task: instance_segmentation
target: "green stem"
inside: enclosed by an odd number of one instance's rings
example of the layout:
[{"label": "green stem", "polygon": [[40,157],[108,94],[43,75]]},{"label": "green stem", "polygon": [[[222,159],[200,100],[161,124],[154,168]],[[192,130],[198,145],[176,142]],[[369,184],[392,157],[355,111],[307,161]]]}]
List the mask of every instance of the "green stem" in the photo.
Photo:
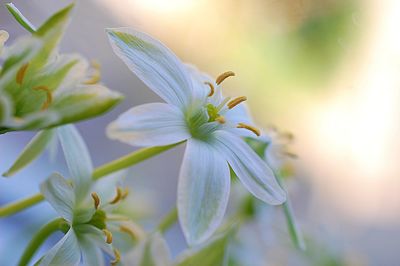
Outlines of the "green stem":
[{"label": "green stem", "polygon": [[[282,204],[282,206],[286,220],[288,231],[294,245],[299,249],[304,251],[306,249],[304,240],[302,236],[301,232],[297,225],[293,210],[292,210],[290,197],[288,195],[287,198],[286,202]],[[281,187],[286,190],[284,187],[284,184],[282,178],[280,174],[276,172],[274,172],[276,178]]]},{"label": "green stem", "polygon": [[175,207],[165,216],[159,224],[157,228],[161,233],[165,233],[169,228],[177,222],[178,216],[178,212],[176,207]]},{"label": "green stem", "polygon": [[131,166],[143,161],[170,149],[176,146],[182,142],[177,143],[165,146],[159,146],[141,149],[122,157],[103,165],[99,167],[94,170],[92,178],[95,180],[97,180],[109,174]]},{"label": "green stem", "polygon": [[22,27],[23,27],[28,31],[33,34],[36,30],[34,26],[30,23],[28,19],[26,19],[13,3],[7,3],[6,6],[8,10]]},{"label": "green stem", "polygon": [[[127,155],[105,164],[95,169],[92,176],[92,180],[97,180],[111,173],[127,168],[170,149],[178,145],[183,142],[179,142],[181,143],[177,143],[165,146],[159,146],[141,149]],[[39,193],[27,198],[14,203],[9,204],[0,208],[0,217],[8,216],[16,213],[34,205],[45,199],[42,194]]]},{"label": "green stem", "polygon": [[22,255],[18,264],[19,266],[23,266],[28,265],[32,257],[36,252],[37,250],[48,237],[56,231],[63,231],[64,233],[69,230],[69,225],[66,220],[62,218],[58,218],[43,226],[33,237]]},{"label": "green stem", "polygon": [[28,198],[12,203],[2,207],[0,207],[0,217],[3,217],[11,215],[23,210],[36,204],[40,202],[45,198],[42,194],[38,193]]}]

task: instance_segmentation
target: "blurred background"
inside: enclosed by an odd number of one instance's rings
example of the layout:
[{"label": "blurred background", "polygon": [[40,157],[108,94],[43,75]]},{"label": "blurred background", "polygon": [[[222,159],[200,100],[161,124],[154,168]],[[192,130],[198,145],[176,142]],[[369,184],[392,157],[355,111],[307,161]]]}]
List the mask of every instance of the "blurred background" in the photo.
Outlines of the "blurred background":
[{"label": "blurred background", "polygon": [[[184,61],[191,62],[214,77],[230,69],[238,75],[224,82],[224,90],[227,95],[246,95],[254,118],[261,127],[274,126],[294,134],[295,142],[291,149],[300,157],[294,162],[295,174],[288,186],[300,227],[313,244],[309,248],[308,255],[327,253],[332,260],[302,264],[298,253],[283,243],[281,248],[273,247],[274,252],[261,265],[400,265],[400,33],[400,1],[393,0],[184,0],[87,0],[77,1],[72,20],[61,45],[61,52],[79,52],[91,59],[96,59],[102,64],[102,80],[107,86],[124,94],[127,99],[107,115],[77,124],[90,149],[95,165],[99,165],[132,151],[132,147],[106,139],[104,127],[125,110],[135,105],[162,100],[153,93],[113,54],[104,31],[106,27],[131,26],[155,36],[168,46]],[[127,179],[136,195],[147,194],[154,212],[153,217],[161,217],[175,205],[177,179],[184,147],[178,147],[132,168]],[[55,213],[43,203],[27,211],[0,221],[0,265],[13,265],[29,238],[29,231],[37,228]],[[39,183],[53,171],[67,172],[61,155],[51,164],[46,154],[12,179],[0,179],[0,203],[4,204],[37,192]],[[39,25],[49,16],[71,1],[33,0],[29,1],[15,0],[15,4],[35,25]],[[34,134],[30,132],[0,135],[0,172],[4,172]],[[0,28],[10,32],[10,44],[17,37],[27,33],[13,20],[0,0]],[[174,255],[186,246],[177,226],[166,235]],[[287,238],[284,232],[281,238]]]}]

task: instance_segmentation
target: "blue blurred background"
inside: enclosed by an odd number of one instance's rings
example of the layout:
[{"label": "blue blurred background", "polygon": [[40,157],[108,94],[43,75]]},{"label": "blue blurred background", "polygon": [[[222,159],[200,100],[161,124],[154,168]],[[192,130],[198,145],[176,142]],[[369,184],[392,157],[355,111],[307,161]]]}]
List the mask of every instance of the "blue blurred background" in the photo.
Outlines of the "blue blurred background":
[{"label": "blue blurred background", "polygon": [[[376,1],[305,0],[113,0],[86,0],[77,2],[71,23],[61,44],[61,52],[78,52],[91,59],[96,59],[102,64],[102,81],[112,89],[122,92],[126,97],[124,102],[104,116],[77,124],[87,143],[96,166],[133,151],[132,147],[106,139],[104,127],[125,110],[135,105],[162,100],[143,85],[112,52],[104,31],[106,27],[131,26],[145,31],[161,40],[183,60],[194,64],[214,76],[231,69],[238,75],[226,81],[224,88],[227,95],[246,95],[253,115],[258,124],[263,127],[274,125],[295,135],[294,150],[299,157],[295,164],[295,175],[288,186],[301,229],[317,244],[309,248],[320,248],[341,260],[343,265],[400,265],[400,163],[400,36],[398,30],[400,19],[400,2],[395,0]],[[150,195],[155,219],[163,216],[175,203],[177,178],[184,147],[178,147],[132,168],[127,179],[134,193]],[[30,233],[55,214],[45,202],[15,216],[0,220],[0,265],[13,265],[29,239]],[[63,157],[59,155],[53,164],[46,154],[12,179],[0,179],[0,203],[4,204],[37,192],[39,182],[55,171],[66,173]],[[39,25],[49,16],[71,1],[33,0],[29,1],[15,0],[15,4],[35,25]],[[30,132],[4,134],[0,136],[0,172],[4,172],[34,134]],[[254,265],[311,265],[296,259],[298,254],[283,246],[270,249],[276,251],[263,262]],[[9,43],[26,32],[14,21],[0,0],[0,28],[10,32]],[[180,230],[177,226],[166,235],[174,255],[185,247]]]}]

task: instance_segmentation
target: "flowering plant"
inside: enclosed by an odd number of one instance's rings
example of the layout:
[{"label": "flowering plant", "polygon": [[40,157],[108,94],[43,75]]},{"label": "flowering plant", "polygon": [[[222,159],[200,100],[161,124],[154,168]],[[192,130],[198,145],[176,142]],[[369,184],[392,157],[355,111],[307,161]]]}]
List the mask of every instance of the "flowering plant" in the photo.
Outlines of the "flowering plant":
[{"label": "flowering plant", "polygon": [[[0,216],[12,215],[44,200],[50,204],[59,217],[45,225],[34,235],[20,259],[19,265],[27,265],[42,243],[55,231],[60,231],[64,234],[54,246],[40,256],[36,265],[105,265],[108,261],[112,264],[139,265],[222,265],[226,259],[227,248],[236,232],[247,221],[254,218],[248,208],[239,207],[224,220],[232,183],[238,179],[252,196],[238,201],[253,204],[257,201],[274,205],[283,205],[292,239],[298,246],[301,241],[279,174],[281,145],[255,126],[244,102],[247,98],[243,96],[231,98],[225,96],[222,86],[224,79],[236,75],[230,70],[213,79],[193,66],[182,62],[175,54],[159,41],[142,32],[127,28],[106,29],[114,51],[143,82],[163,99],[166,103],[153,103],[136,106],[123,113],[107,127],[106,131],[109,138],[144,148],[95,168],[84,140],[72,123],[99,115],[109,110],[121,100],[122,96],[100,84],[99,64],[93,64],[92,69],[82,56],[60,54],[57,48],[73,5],[68,6],[55,14],[37,29],[11,3],[7,7],[20,24],[31,32],[31,36],[19,39],[10,46],[4,45],[10,35],[5,31],[0,31],[0,51],[3,62],[0,74],[0,133],[27,130],[39,131],[3,176],[12,176],[28,165],[46,149],[59,141],[69,170],[69,180],[55,172],[40,184],[40,193],[0,208]],[[121,187],[122,178],[118,177],[112,184],[103,184],[104,180],[111,180],[110,175],[174,147],[185,142],[186,148],[179,176],[176,207],[151,231],[143,229],[137,218],[125,214],[120,208],[123,202],[128,200],[128,190]],[[178,221],[189,247],[175,259],[171,258],[168,245],[163,236],[166,231]],[[132,201],[127,206],[132,207],[138,202]]]}]

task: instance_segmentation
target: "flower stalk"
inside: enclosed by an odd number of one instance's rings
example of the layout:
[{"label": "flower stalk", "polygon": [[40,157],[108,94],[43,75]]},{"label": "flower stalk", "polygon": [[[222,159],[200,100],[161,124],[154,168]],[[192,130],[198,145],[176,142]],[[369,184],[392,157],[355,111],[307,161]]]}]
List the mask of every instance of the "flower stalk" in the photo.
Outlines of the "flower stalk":
[{"label": "flower stalk", "polygon": [[[141,149],[119,158],[115,160],[98,167],[93,171],[92,179],[97,180],[110,174],[129,167],[157,155],[174,147],[178,145],[183,142],[181,142],[165,146],[159,146]],[[42,194],[39,193],[27,198],[7,205],[0,208],[0,217],[12,215],[41,202],[45,199]]]},{"label": "flower stalk", "polygon": [[32,196],[22,200],[11,203],[3,207],[0,207],[0,217],[5,217],[16,213],[32,206],[39,203],[44,200],[44,196],[39,193]]},{"label": "flower stalk", "polygon": [[64,232],[68,231],[69,227],[68,223],[62,218],[58,218],[43,226],[33,237],[22,255],[18,264],[20,266],[28,265],[28,264],[33,256],[44,241],[52,234],[57,231],[61,231]]},{"label": "flower stalk", "polygon": [[[286,220],[288,231],[288,232],[293,243],[299,250],[304,251],[306,248],[303,237],[299,229],[298,228],[292,208],[290,199],[288,196],[287,199],[282,205],[283,210]],[[275,176],[281,187],[284,187],[283,181],[281,176],[279,172],[274,171]]]},{"label": "flower stalk", "polygon": [[178,216],[178,212],[176,207],[175,207],[165,216],[159,224],[157,228],[159,232],[160,232],[163,234],[173,225],[177,222]]}]

